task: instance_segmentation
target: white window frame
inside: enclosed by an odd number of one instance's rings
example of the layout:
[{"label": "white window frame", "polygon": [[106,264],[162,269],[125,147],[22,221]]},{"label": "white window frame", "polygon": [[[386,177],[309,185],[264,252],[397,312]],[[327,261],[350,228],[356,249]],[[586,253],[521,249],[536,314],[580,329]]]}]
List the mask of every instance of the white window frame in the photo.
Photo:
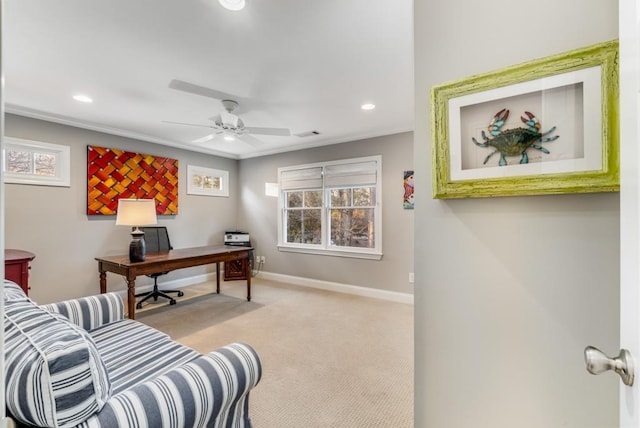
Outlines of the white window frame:
[{"label": "white window frame", "polygon": [[[2,166],[4,174],[4,179],[5,183],[36,185],[66,187],[70,187],[70,147],[56,144],[42,142],[9,137],[5,137],[3,153],[4,162]],[[44,176],[31,173],[14,173],[7,171],[7,160],[6,151],[10,149],[24,151],[32,153],[47,153],[56,157],[56,167],[54,176]]]},{"label": "white window frame", "polygon": [[[281,251],[368,259],[381,260],[382,258],[382,155],[372,156],[284,167],[278,169],[279,200],[278,205],[278,249]],[[374,248],[340,247],[330,245],[329,233],[330,189],[334,188],[363,187],[375,187],[376,199],[374,209],[374,222],[375,244]],[[321,211],[321,244],[292,243],[286,242],[285,214],[285,192],[295,190],[322,190],[323,198],[323,203]],[[375,184],[367,185],[353,185],[347,182],[340,184],[330,185],[326,183],[324,171],[328,167],[369,162],[375,162]],[[321,187],[314,186],[310,187],[289,188],[283,187],[283,174],[292,171],[310,169],[319,167],[322,169],[322,182]]]}]

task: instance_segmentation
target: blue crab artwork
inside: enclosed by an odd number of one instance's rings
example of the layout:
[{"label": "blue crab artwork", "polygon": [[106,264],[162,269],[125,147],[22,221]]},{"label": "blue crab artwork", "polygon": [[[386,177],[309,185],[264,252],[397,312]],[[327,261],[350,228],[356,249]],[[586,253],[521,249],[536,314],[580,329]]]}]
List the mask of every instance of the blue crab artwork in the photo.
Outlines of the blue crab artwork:
[{"label": "blue crab artwork", "polygon": [[531,148],[538,150],[546,154],[551,154],[548,150],[538,143],[550,142],[559,138],[558,135],[550,137],[548,135],[554,132],[556,128],[555,126],[543,133],[540,132],[541,125],[535,115],[525,110],[526,118],[521,116],[521,120],[526,126],[502,131],[501,129],[505,124],[509,116],[509,112],[506,108],[499,111],[493,118],[488,127],[488,131],[493,138],[489,138],[483,130],[481,134],[484,141],[483,143],[479,142],[472,136],[473,143],[478,146],[484,148],[493,147],[495,150],[488,155],[484,160],[483,164],[486,164],[491,157],[496,153],[500,153],[499,167],[507,165],[506,156],[516,156],[521,155],[520,164],[527,164],[529,161],[527,150]]}]

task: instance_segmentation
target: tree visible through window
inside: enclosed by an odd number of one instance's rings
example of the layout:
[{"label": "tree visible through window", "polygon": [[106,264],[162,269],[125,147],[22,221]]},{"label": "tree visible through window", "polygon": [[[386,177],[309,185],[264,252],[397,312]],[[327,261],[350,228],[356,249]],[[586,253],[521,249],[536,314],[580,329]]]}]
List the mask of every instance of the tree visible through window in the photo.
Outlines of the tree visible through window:
[{"label": "tree visible through window", "polygon": [[348,247],[375,248],[375,230],[374,226],[375,214],[375,187],[359,187],[353,188],[330,189],[330,232],[331,240],[330,245]]},{"label": "tree visible through window", "polygon": [[287,237],[286,242],[292,243],[321,244],[321,224],[322,194],[322,190],[311,190],[309,191],[296,191],[286,192],[286,209]]}]

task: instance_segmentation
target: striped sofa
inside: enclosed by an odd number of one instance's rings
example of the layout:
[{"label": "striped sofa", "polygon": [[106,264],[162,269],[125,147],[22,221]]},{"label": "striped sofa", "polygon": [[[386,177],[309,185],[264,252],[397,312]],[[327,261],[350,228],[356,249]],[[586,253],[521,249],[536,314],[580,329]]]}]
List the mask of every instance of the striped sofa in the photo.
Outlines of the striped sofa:
[{"label": "striped sofa", "polygon": [[249,345],[235,343],[203,355],[174,341],[166,335],[141,323],[125,318],[123,300],[113,292],[49,305],[39,306],[27,297],[19,286],[5,279],[4,287],[5,333],[5,393],[7,412],[19,426],[128,428],[137,427],[161,428],[166,427],[252,427],[248,412],[248,393],[259,382],[262,372],[260,358]]}]

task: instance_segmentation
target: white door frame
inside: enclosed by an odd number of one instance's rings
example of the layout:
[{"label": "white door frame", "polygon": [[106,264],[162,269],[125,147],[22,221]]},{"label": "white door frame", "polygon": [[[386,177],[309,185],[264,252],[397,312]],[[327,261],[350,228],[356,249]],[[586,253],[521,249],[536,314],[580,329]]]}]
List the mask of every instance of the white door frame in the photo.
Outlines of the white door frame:
[{"label": "white door frame", "polygon": [[[2,155],[4,148],[4,91],[5,91],[3,66],[4,44],[4,29],[3,25],[4,13],[4,1],[0,0],[0,162],[4,163],[4,156]],[[7,422],[5,408],[5,394],[4,387],[5,383],[4,374],[4,334],[0,332],[0,428],[6,428]],[[4,228],[5,224],[4,219],[4,173],[0,167],[0,272],[1,278],[4,278]],[[4,332],[4,300],[3,287],[0,287],[0,331]]]},{"label": "white door frame", "polygon": [[620,347],[627,349],[632,353],[635,367],[636,379],[634,387],[627,387],[620,381],[620,427],[640,428],[640,381],[638,377],[640,366],[640,293],[640,155],[639,108],[640,70],[638,66],[640,62],[640,20],[638,0],[619,0],[620,79],[620,178],[621,182],[620,207],[621,276],[620,281]]}]

